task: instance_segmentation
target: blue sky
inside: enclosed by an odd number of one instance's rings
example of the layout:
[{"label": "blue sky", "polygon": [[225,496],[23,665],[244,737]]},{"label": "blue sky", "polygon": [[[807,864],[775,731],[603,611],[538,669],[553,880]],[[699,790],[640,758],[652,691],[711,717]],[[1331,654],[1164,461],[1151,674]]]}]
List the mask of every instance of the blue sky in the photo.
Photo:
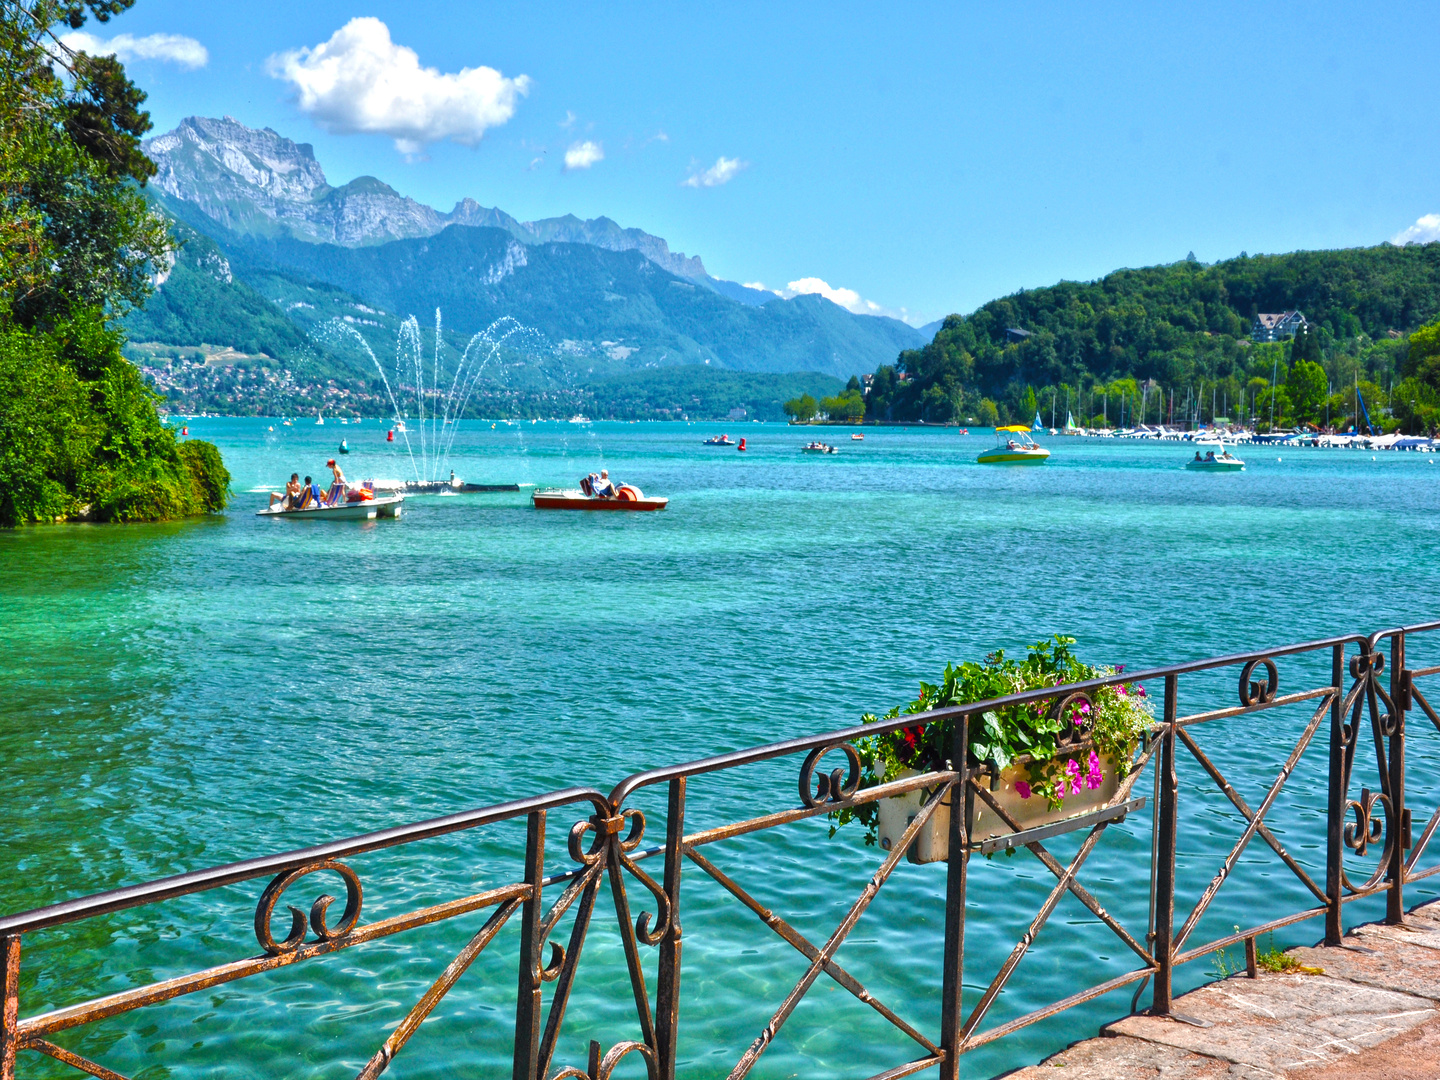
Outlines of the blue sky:
[{"label": "blue sky", "polygon": [[[130,73],[147,90],[157,133],[188,115],[224,115],[313,144],[332,184],[367,173],[444,210],[466,195],[526,220],[569,213],[607,216],[667,238],[672,248],[701,256],[712,275],[779,288],[817,278],[858,310],[883,310],[921,323],[1018,289],[1176,259],[1375,244],[1403,233],[1440,239],[1440,91],[1430,54],[1440,5],[1094,5],[466,4],[144,0],[106,26],[86,25],[99,38],[184,35],[205,49],[165,41],[130,45]],[[380,21],[392,52],[354,65],[354,36],[331,40],[356,17]],[[334,73],[400,87],[399,101],[359,111],[354,85],[334,86]]]}]

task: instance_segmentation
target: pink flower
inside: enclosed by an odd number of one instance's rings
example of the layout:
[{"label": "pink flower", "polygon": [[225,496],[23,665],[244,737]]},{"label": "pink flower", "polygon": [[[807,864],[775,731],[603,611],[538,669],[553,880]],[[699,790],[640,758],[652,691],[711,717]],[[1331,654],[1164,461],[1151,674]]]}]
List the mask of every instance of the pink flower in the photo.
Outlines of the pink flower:
[{"label": "pink flower", "polygon": [[1015,789],[1022,799],[1029,799],[1032,794],[1031,786],[1025,781],[1016,781],[1015,785]]},{"label": "pink flower", "polygon": [[1121,664],[1123,665],[1119,665],[1114,669],[1118,673],[1123,673],[1125,669],[1125,665]]},{"label": "pink flower", "polygon": [[1142,697],[1146,696],[1146,692],[1143,686],[1136,686],[1136,693]]},{"label": "pink flower", "polygon": [[1118,696],[1127,696],[1127,690],[1125,684],[1120,684],[1116,687]]},{"label": "pink flower", "polygon": [[1089,758],[1089,767],[1086,777],[1086,786],[1092,790],[1099,788],[1103,781],[1103,773],[1100,760],[1097,753],[1092,749]]},{"label": "pink flower", "polygon": [[[1078,761],[1072,759],[1066,763],[1065,773],[1069,776],[1071,794],[1078,794],[1081,790],[1081,786],[1079,778],[1080,774],[1080,767]],[[1063,787],[1065,780],[1064,776],[1060,780],[1061,787]]]}]

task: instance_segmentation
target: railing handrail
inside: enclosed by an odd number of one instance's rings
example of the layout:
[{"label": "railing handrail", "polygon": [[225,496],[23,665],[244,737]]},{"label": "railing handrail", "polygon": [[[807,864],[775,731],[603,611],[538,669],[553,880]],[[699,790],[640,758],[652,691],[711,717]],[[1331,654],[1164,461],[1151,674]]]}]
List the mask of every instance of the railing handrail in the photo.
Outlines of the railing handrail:
[{"label": "railing handrail", "polygon": [[212,867],[68,900],[0,918],[0,935],[21,934],[278,873],[328,859],[343,858],[525,816],[531,813],[589,800],[600,814],[609,813],[603,794],[589,787],[573,787],[547,794],[534,796],[373,832],[346,839]]},{"label": "railing handrail", "polygon": [[924,723],[1032,703],[1068,693],[1086,692],[1108,686],[1203,671],[1348,644],[1360,644],[1369,650],[1378,639],[1397,633],[1440,628],[1440,621],[1419,626],[1386,630],[1371,636],[1352,634],[1263,650],[1209,658],[1134,672],[1124,672],[1102,678],[1023,691],[1004,696],[977,701],[801,737],[633,774],[616,785],[609,797],[611,808],[617,808],[637,789],[681,777],[689,777],[847,741],[860,736],[881,734]]},{"label": "railing handrail", "polygon": [[273,874],[323,859],[347,857],[497,822],[587,799],[603,814],[614,813],[633,792],[655,784],[754,763],[924,723],[1045,700],[1061,693],[1085,692],[1107,686],[1221,668],[1253,660],[1280,657],[1351,643],[1373,648],[1374,642],[1394,634],[1440,629],[1440,621],[1380,631],[1372,635],[1350,634],[1258,651],[1225,655],[1018,693],[800,737],[631,774],[613,788],[608,798],[593,787],[574,787],[308,847],[204,869],[80,897],[0,917],[0,934],[21,934]]}]

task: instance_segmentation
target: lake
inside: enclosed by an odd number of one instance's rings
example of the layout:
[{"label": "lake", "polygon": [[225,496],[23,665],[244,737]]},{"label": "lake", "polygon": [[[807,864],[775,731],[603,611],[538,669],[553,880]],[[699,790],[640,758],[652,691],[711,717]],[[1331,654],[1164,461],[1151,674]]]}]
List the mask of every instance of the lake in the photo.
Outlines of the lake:
[{"label": "lake", "polygon": [[[570,486],[599,467],[672,502],[658,515],[536,512],[521,492],[410,498],[402,521],[331,523],[260,519],[253,514],[293,470],[320,476],[343,436],[349,478],[412,476],[404,442],[385,443],[386,424],[203,418],[189,432],[221,446],[237,492],[227,515],[170,525],[38,527],[0,534],[0,681],[9,697],[0,734],[0,775],[9,808],[0,837],[0,911],[13,912],[69,897],[578,784],[608,788],[642,769],[847,725],[909,698],[948,663],[1068,632],[1085,660],[1140,668],[1440,616],[1440,468],[1425,454],[1240,447],[1249,468],[1230,476],[1187,472],[1185,445],[1053,437],[1047,466],[1013,470],[974,464],[993,437],[944,429],[799,430],[775,424],[462,423],[451,464],[466,481]],[[474,915],[73,1031],[59,1041],[129,1076],[184,1077],[352,1076],[480,923]],[[255,953],[252,919],[260,881],[26,938],[22,1013]],[[680,1072],[723,1077],[805,969],[805,959],[691,867],[685,880]],[[877,863],[857,828],[829,837],[824,819],[714,846],[707,854],[814,941],[823,941]],[[938,1025],[944,869],[902,863],[838,956],[879,997],[934,1038]],[[509,1075],[517,920],[513,920],[391,1066],[395,1076]],[[519,876],[524,822],[359,858],[368,920]],[[918,1055],[870,1010],[822,978],[751,1075],[865,1077]],[[1001,1021],[1126,969],[1125,949],[1076,902],[1064,900],[987,1023]],[[1024,855],[972,862],[965,982],[973,1001],[1048,892],[1048,872]],[[638,1037],[612,910],[602,893],[555,1065],[583,1065],[586,1042]],[[1305,707],[1207,726],[1202,741],[1255,805],[1310,714]],[[1081,877],[1136,933],[1145,931],[1150,808],[1110,830]],[[690,828],[795,805],[795,760],[692,782]],[[1263,845],[1252,845],[1198,933],[1297,909],[1309,895]],[[1037,1060],[1130,1009],[1130,987],[979,1051],[962,1068],[981,1076]],[[1288,786],[1271,819],[1302,863],[1324,870],[1324,735]],[[1192,899],[1216,868],[1241,820],[1213,788],[1193,799],[1181,853],[1181,888]],[[1234,701],[1233,672],[1181,708]],[[1278,945],[1313,942],[1324,929],[1317,920],[1276,935]],[[1430,811],[1436,795],[1412,763],[1409,797]],[[801,455],[799,445],[815,434],[840,446],[836,456]],[[700,444],[720,431],[749,440],[747,453]],[[1282,664],[1284,688],[1329,671]],[[558,816],[549,843],[551,866],[568,863]],[[1346,925],[1384,910],[1370,901],[1346,907]],[[1187,987],[1215,974],[1198,962],[1176,976]],[[22,1075],[52,1075],[35,1054],[22,1054]],[[1428,882],[1407,891],[1407,905],[1436,894]],[[1433,762],[1434,731],[1411,755]]]}]

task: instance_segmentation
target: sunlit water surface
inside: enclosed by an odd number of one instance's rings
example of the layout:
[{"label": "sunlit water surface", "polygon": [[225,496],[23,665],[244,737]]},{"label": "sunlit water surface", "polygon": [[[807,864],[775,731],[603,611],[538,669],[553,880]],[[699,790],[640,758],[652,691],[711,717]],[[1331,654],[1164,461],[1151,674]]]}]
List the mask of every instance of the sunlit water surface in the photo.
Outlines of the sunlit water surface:
[{"label": "sunlit water surface", "polygon": [[[909,698],[948,662],[1071,632],[1087,660],[1141,667],[1440,616],[1439,468],[1424,455],[1242,448],[1250,467],[1236,476],[1186,473],[1184,446],[1056,438],[1045,468],[985,468],[973,462],[989,438],[946,430],[872,430],[831,458],[799,454],[808,433],[775,425],[466,423],[456,437],[455,472],[470,481],[569,484],[598,467],[673,501],[661,515],[537,513],[521,493],[411,498],[404,520],[345,524],[258,519],[253,513],[293,469],[318,474],[343,435],[350,478],[410,476],[404,445],[384,442],[385,425],[197,419],[189,431],[222,447],[237,496],[223,518],[161,526],[36,528],[0,535],[0,680],[6,699],[0,731],[0,910],[6,911],[576,784],[602,788],[642,769],[840,726]],[[353,1076],[486,917],[483,912],[64,1034],[58,1040],[131,1077]],[[253,912],[260,881],[27,938],[24,942],[23,1014],[255,953]],[[683,889],[682,1076],[724,1076],[806,968],[805,959],[691,866]],[[878,862],[857,831],[828,838],[824,819],[711,846],[709,857],[814,941],[824,941]],[[840,963],[904,1017],[937,1038],[945,871],[902,863],[839,954]],[[518,918],[462,978],[391,1068],[394,1076],[509,1075]],[[368,921],[516,878],[521,873],[523,823],[358,858]],[[754,1076],[867,1076],[920,1055],[920,1048],[828,979],[820,980],[760,1061]],[[1073,899],[1065,899],[985,1023],[997,1023],[1133,967],[1128,950]],[[972,861],[965,982],[972,1003],[1023,932],[1053,880],[1031,855]],[[612,908],[602,892],[555,1064],[583,1065],[586,1043],[639,1037]],[[1254,806],[1310,715],[1304,706],[1201,729],[1201,741]],[[1182,759],[1181,909],[1199,893],[1244,823],[1192,762]],[[1108,831],[1081,878],[1140,937],[1146,929],[1150,808]],[[1257,841],[1190,943],[1306,905],[1307,890]],[[795,760],[694,780],[687,823],[693,829],[795,804]],[[1130,987],[974,1053],[966,1072],[983,1076],[1036,1060],[1131,1008]],[[1277,832],[1319,879],[1323,871],[1324,731],[1271,813]],[[1409,795],[1423,821],[1437,800],[1436,733],[1414,730]],[[1185,683],[1185,709],[1233,702],[1235,672]],[[1329,663],[1282,665],[1282,689],[1326,681]],[[550,866],[568,866],[563,835],[580,811],[551,820]],[[647,845],[663,839],[663,791],[637,800],[653,814]],[[749,438],[749,452],[700,445],[720,430]],[[1282,946],[1316,939],[1313,921],[1276,935]],[[52,1075],[38,1055],[23,1053],[21,1075]],[[1184,986],[1215,976],[1213,963],[1183,969]],[[1379,913],[1369,902],[1346,908],[1350,922]]]}]

